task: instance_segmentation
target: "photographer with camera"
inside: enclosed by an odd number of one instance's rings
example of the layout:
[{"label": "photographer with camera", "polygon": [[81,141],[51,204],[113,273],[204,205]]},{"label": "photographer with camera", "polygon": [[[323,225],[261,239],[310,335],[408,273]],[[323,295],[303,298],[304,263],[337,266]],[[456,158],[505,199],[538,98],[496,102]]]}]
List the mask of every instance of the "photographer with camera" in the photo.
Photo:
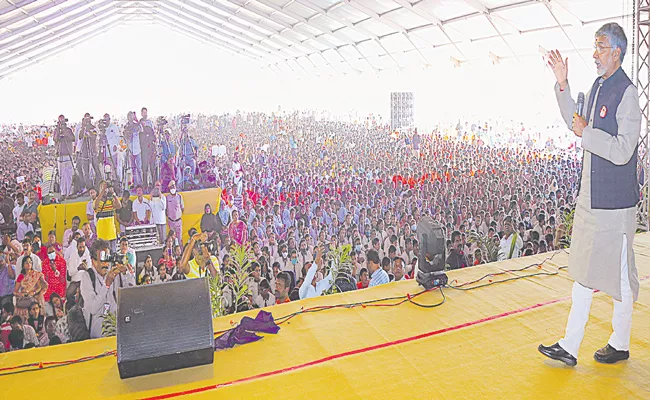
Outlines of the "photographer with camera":
[{"label": "photographer with camera", "polygon": [[73,194],[73,175],[74,167],[72,158],[73,152],[73,144],[75,140],[75,137],[72,131],[67,125],[67,118],[60,114],[57,121],[57,126],[54,135],[54,140],[56,144],[58,169],[60,178],[60,191],[64,200]]},{"label": "photographer with camera", "polygon": [[115,211],[120,209],[122,206],[120,199],[115,195],[113,183],[109,181],[101,181],[99,188],[99,193],[95,201],[94,206],[97,222],[97,238],[103,240],[108,241],[112,249],[115,249],[117,234],[115,222]]},{"label": "photographer with camera", "polygon": [[161,149],[160,172],[159,174],[163,192],[167,192],[171,181],[176,181],[176,158],[178,150],[177,146],[171,139],[171,135],[169,131],[165,129],[161,143]]},{"label": "photographer with camera", "polygon": [[[102,179],[102,172],[99,167],[99,162],[97,142],[97,132],[96,128],[92,123],[93,117],[87,112],[78,128],[77,140],[78,146],[77,150],[78,154],[78,172],[82,188],[81,193],[83,194],[93,187],[95,182]],[[91,165],[94,173],[94,180],[91,176],[90,169]]]},{"label": "photographer with camera", "polygon": [[[142,172],[143,186],[148,189],[153,187],[153,183],[157,181],[156,164],[156,158],[157,154],[155,128],[153,122],[148,117],[148,111],[146,107],[141,108],[141,118],[139,122],[143,131],[140,135],[140,140],[142,164]],[[149,173],[151,176],[151,182],[149,179]]]},{"label": "photographer with camera", "polygon": [[214,277],[220,276],[218,269],[219,265],[218,259],[210,253],[214,250],[214,243],[206,241],[209,239],[207,233],[197,233],[191,236],[190,241],[184,250],[181,260],[179,269],[188,279],[205,277],[208,273]]},{"label": "photographer with camera", "polygon": [[114,181],[117,177],[117,182],[122,183],[123,181],[122,167],[124,162],[123,157],[124,153],[120,148],[120,142],[122,138],[118,126],[111,122],[110,114],[106,113],[101,120],[98,121],[98,125],[102,138],[102,145],[104,149],[104,162],[111,166],[112,175],[110,176]]},{"label": "photographer with camera", "polygon": [[[184,189],[187,181],[193,181],[197,166],[198,146],[195,140],[188,134],[189,115],[181,117],[181,139],[180,143],[181,161],[179,164],[180,173],[178,176],[182,177],[182,184]],[[184,173],[187,167],[189,167],[189,174]]]},{"label": "photographer with camera", "polygon": [[136,186],[142,184],[142,153],[140,141],[140,135],[142,131],[142,127],[137,119],[136,112],[130,111],[127,115],[127,121],[124,130],[124,136],[130,156],[128,161],[131,166],[133,178],[133,182]]},{"label": "photographer with camera", "polygon": [[135,272],[129,264],[124,262],[124,258],[116,254],[112,255],[109,249],[109,243],[99,238],[90,249],[92,268],[88,268],[82,276],[80,285],[83,302],[83,315],[91,338],[97,338],[102,337],[101,330],[103,319],[110,313],[116,313],[118,288],[124,287],[135,286]]}]

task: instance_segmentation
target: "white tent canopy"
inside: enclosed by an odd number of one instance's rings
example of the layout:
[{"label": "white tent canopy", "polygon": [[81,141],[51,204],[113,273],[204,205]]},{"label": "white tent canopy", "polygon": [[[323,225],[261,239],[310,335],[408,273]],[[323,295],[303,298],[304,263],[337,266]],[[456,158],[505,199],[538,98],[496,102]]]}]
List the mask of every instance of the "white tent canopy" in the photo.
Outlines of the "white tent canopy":
[{"label": "white tent canopy", "polygon": [[584,53],[592,47],[594,31],[604,22],[614,21],[626,25],[631,21],[632,0],[456,0],[254,0],[0,0],[0,79],[61,52],[121,24],[158,24],[215,47],[220,51],[241,57],[277,71],[299,75],[355,74],[418,66],[425,68],[442,59],[458,67],[468,61],[489,60],[496,64],[503,59],[539,55],[540,46]]}]

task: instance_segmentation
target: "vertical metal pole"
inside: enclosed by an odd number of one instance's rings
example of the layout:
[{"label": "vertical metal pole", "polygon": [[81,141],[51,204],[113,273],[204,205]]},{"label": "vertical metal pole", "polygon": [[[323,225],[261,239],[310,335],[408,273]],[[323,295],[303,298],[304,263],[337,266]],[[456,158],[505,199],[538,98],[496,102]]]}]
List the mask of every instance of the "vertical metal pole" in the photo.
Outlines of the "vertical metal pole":
[{"label": "vertical metal pole", "polygon": [[650,118],[650,0],[633,0],[633,58],[636,52],[636,58],[633,62],[633,78],[636,74],[636,85],[638,89],[640,106],[642,114],[642,125],[638,151],[638,156],[640,163],[639,173],[643,175],[643,183],[641,187],[641,201],[638,208],[637,221],[641,230],[649,231],[648,211],[650,207],[650,197],[648,192],[649,168],[649,139],[648,135]]}]

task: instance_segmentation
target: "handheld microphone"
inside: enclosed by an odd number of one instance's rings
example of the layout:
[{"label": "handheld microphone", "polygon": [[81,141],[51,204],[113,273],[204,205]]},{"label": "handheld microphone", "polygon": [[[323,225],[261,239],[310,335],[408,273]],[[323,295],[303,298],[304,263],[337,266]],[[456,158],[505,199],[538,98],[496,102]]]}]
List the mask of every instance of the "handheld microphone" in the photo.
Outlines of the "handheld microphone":
[{"label": "handheld microphone", "polygon": [[576,108],[576,113],[580,116],[582,116],[583,115],[585,99],[585,96],[583,92],[580,92],[578,95],[577,99]]}]

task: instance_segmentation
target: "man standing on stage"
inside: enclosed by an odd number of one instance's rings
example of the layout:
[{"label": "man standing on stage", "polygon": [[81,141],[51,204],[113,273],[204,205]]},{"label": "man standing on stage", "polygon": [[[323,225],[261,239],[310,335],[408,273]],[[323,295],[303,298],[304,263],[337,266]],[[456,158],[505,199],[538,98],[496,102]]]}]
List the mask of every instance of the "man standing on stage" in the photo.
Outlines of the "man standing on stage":
[{"label": "man standing on stage", "polygon": [[599,76],[586,96],[585,116],[574,114],[575,107],[568,82],[568,59],[563,60],[558,51],[551,52],[549,63],[557,79],[555,91],[562,116],[577,137],[581,137],[584,151],[581,181],[576,208],[568,270],[575,281],[572,291],[572,305],[563,339],[549,347],[540,345],[539,350],[542,354],[571,366],[577,365],[578,351],[584,335],[585,326],[588,320],[594,290],[601,290],[614,298],[614,311],[612,321],[613,332],[607,345],[593,354],[596,361],[609,364],[628,359],[629,353],[633,303],[638,298],[639,286],[633,251],[633,243],[636,225],[635,213],[639,197],[639,188],[637,180],[637,147],[641,126],[641,115],[636,88],[621,67],[626,51],[627,39],[621,27],[615,23],[608,23],[595,33],[595,50],[593,55]]},{"label": "man standing on stage", "polygon": [[176,190],[176,185],[175,181],[170,181],[169,186],[170,194],[165,196],[166,208],[166,212],[169,230],[174,231],[179,239],[180,240],[183,234],[182,229],[182,215],[184,211],[184,202],[182,196]]}]

